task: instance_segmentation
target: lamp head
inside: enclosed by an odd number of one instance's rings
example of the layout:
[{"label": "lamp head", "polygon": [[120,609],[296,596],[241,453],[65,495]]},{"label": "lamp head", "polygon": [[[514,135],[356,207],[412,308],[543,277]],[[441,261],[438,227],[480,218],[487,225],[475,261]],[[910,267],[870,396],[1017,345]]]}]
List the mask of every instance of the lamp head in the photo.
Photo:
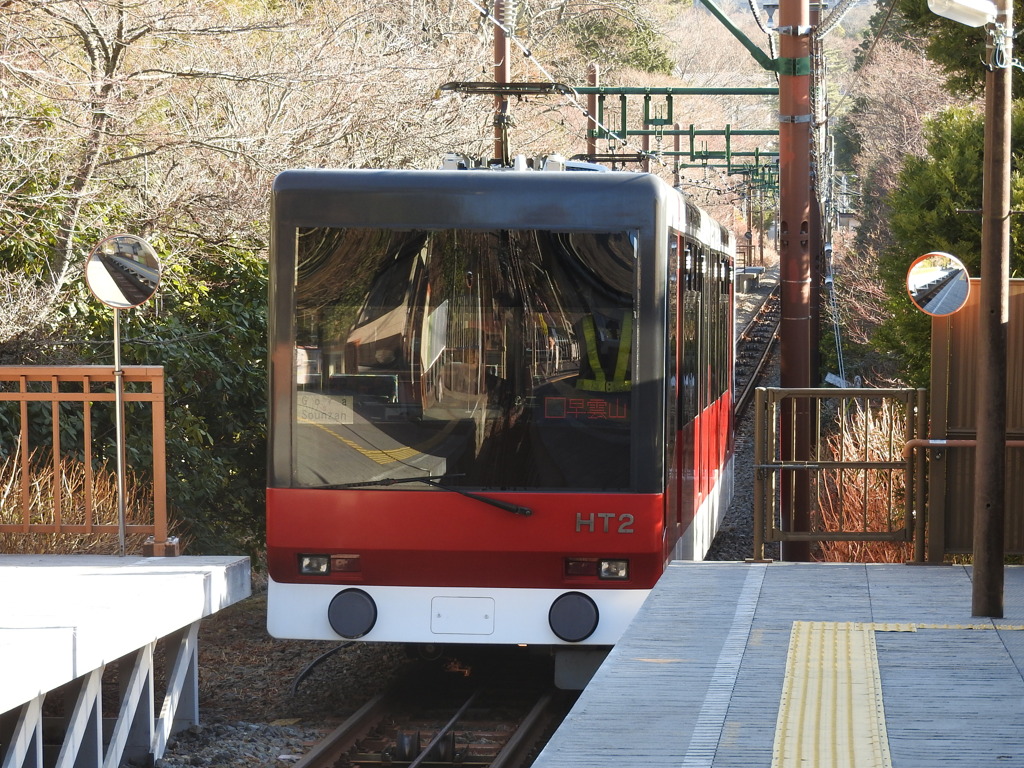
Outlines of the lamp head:
[{"label": "lamp head", "polygon": [[992,0],[928,0],[928,7],[933,13],[971,27],[979,27],[994,21],[997,13],[997,8]]}]

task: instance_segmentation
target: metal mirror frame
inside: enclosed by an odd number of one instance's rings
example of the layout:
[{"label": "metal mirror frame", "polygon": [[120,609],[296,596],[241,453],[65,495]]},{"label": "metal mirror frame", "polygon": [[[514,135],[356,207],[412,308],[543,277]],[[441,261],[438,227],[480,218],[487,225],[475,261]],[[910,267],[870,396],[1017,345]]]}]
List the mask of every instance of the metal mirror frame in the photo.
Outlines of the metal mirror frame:
[{"label": "metal mirror frame", "polygon": [[161,272],[160,261],[151,245],[142,238],[132,235],[121,234],[106,238],[97,244],[88,258],[85,269],[86,281],[93,295],[102,303],[115,309],[125,309],[139,306],[152,298],[158,288]]},{"label": "metal mirror frame", "polygon": [[970,291],[969,273],[962,261],[957,257],[945,252],[936,251],[927,253],[915,259],[907,270],[906,287],[907,293],[917,309],[934,317],[946,317],[959,311],[966,304]]}]

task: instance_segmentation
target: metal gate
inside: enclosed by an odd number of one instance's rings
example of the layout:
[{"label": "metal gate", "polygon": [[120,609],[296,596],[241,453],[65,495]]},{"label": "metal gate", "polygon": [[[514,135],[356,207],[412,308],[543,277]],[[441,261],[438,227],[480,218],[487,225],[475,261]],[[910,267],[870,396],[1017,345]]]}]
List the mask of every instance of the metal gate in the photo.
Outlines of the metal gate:
[{"label": "metal gate", "polygon": [[[914,562],[924,562],[924,452],[904,450],[909,442],[927,434],[926,389],[802,389],[758,388],[755,399],[754,560],[763,559],[765,542],[914,542]],[[803,500],[796,495],[807,494],[808,524],[798,529],[792,523]],[[805,443],[796,440],[797,426],[806,431]]]}]

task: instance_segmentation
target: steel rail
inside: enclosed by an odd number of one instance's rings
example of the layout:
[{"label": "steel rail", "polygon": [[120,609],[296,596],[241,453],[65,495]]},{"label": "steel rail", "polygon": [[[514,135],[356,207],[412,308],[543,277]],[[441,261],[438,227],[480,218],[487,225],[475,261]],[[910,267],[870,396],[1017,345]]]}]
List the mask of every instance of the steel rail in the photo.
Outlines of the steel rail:
[{"label": "steel rail", "polygon": [[417,768],[427,760],[431,759],[433,751],[452,730],[456,724],[479,696],[480,692],[479,690],[472,694],[442,728],[440,728],[431,741],[424,747],[416,758],[409,764],[408,768]]},{"label": "steel rail", "polygon": [[[481,695],[481,690],[472,694],[423,748],[416,745],[415,759],[409,754],[404,756],[387,750],[372,764],[390,764],[416,768],[426,764],[452,764],[459,762],[492,768],[513,768],[524,763],[531,751],[537,747],[553,724],[557,724],[571,704],[571,699],[559,691],[549,690],[542,694],[529,711],[517,724],[508,739],[492,758],[470,758],[455,754],[445,755],[443,745],[444,739],[451,739],[456,725]],[[407,693],[401,693],[403,686],[399,684],[372,699],[317,744],[295,764],[295,768],[328,768],[344,760],[364,764],[353,753],[365,739],[374,737],[382,722],[389,719],[396,710],[403,707]]]},{"label": "steel rail", "polygon": [[[737,419],[743,415],[753,398],[754,393],[763,371],[771,357],[779,338],[780,322],[778,318],[778,310],[779,289],[777,285],[766,298],[761,307],[745,328],[740,339],[752,339],[756,330],[766,323],[771,323],[770,335],[756,363],[751,369],[746,379],[739,388],[734,407],[734,413]],[[748,345],[754,342],[743,342]],[[773,314],[777,317],[768,317]]]},{"label": "steel rail", "polygon": [[540,698],[490,764],[489,768],[512,768],[526,764],[526,757],[531,749],[536,746],[544,735],[544,731],[556,718],[560,719],[565,713],[565,695],[551,689]]},{"label": "steel rail", "polygon": [[380,721],[396,698],[391,690],[377,695],[371,699],[326,737],[311,748],[299,761],[294,764],[294,768],[320,768],[324,766],[332,766],[339,760]]}]

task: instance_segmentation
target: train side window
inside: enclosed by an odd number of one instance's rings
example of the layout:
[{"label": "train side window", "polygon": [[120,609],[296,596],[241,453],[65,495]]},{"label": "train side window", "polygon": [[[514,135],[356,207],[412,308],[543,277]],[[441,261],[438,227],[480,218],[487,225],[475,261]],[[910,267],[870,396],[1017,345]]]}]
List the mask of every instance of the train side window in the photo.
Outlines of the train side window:
[{"label": "train side window", "polygon": [[716,254],[712,254],[711,262],[713,266],[714,276],[711,298],[711,308],[714,318],[713,328],[714,332],[714,354],[711,362],[713,371],[712,388],[709,399],[710,403],[715,401],[719,395],[720,355],[722,349],[720,304],[721,266]]},{"label": "train side window", "polygon": [[682,330],[680,342],[682,347],[681,354],[681,423],[688,424],[695,418],[697,411],[697,378],[699,369],[700,325],[701,298],[697,287],[699,283],[697,276],[697,256],[694,244],[688,242],[685,247],[683,256],[684,260],[685,289],[682,294]]},{"label": "train side window", "polygon": [[667,305],[666,373],[667,385],[667,444],[670,450],[675,443],[675,433],[681,419],[680,384],[678,380],[679,302],[680,239],[676,233],[670,231],[668,244]]},{"label": "train side window", "polygon": [[732,275],[732,269],[727,257],[720,255],[720,266],[721,270],[720,289],[718,302],[721,332],[721,346],[718,363],[719,367],[719,379],[718,396],[724,395],[729,387],[729,352],[731,345],[730,302]]},{"label": "train side window", "polygon": [[706,300],[706,317],[708,337],[707,378],[708,387],[706,393],[704,408],[708,407],[713,402],[717,384],[717,370],[718,340],[717,326],[718,312],[717,300],[718,296],[717,283],[717,263],[714,259],[712,254],[708,254],[707,267],[709,272],[707,281]]},{"label": "train side window", "polygon": [[706,253],[702,250],[699,259],[700,270],[699,285],[701,295],[700,334],[701,341],[700,348],[699,389],[698,393],[699,401],[699,410],[703,411],[710,403],[710,369],[712,358],[712,352],[711,348],[713,341],[709,295],[710,282],[708,273],[709,265]]}]

